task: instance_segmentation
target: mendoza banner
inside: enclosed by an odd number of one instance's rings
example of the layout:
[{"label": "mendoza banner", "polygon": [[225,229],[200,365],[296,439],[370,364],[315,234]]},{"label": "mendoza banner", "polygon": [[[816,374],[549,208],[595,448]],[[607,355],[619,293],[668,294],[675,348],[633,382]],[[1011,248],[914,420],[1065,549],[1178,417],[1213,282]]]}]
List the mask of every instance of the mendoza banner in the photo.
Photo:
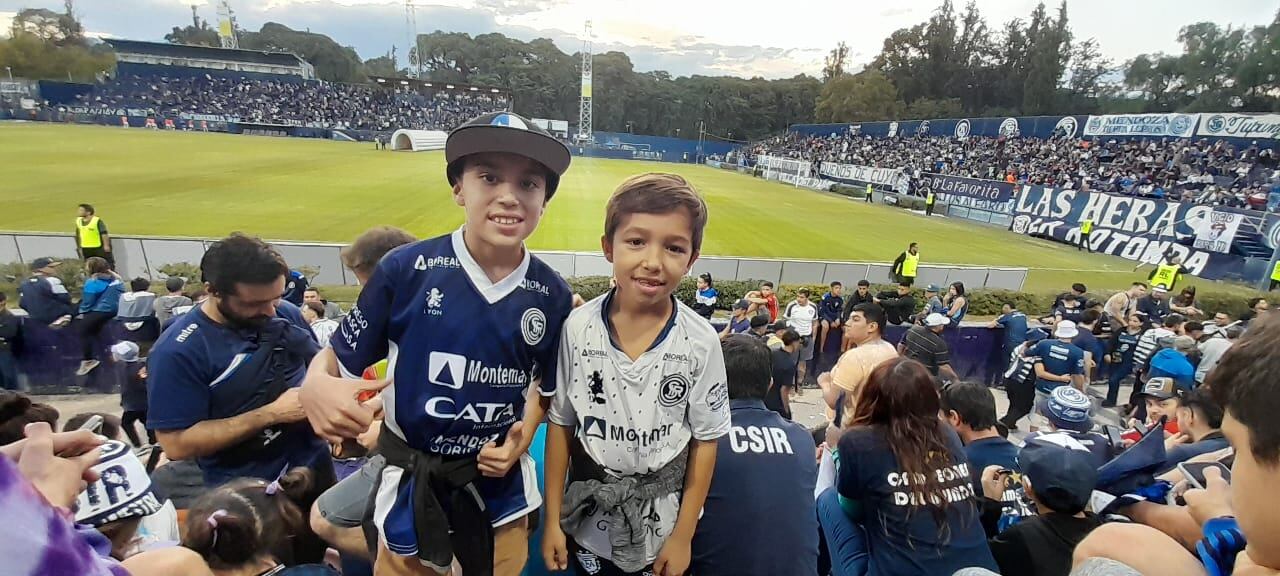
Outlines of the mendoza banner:
[{"label": "mendoza banner", "polygon": [[1007,182],[952,176],[930,173],[923,173],[919,181],[923,194],[931,190],[936,193],[944,203],[959,205],[989,211],[1010,213],[1015,185]]},{"label": "mendoza banner", "polygon": [[1240,278],[1244,267],[1244,257],[1195,247],[1193,242],[1199,228],[1215,212],[1212,207],[1159,200],[1036,186],[1023,186],[1021,194],[1014,204],[1014,215],[1009,228],[1016,233],[1046,238],[1077,245],[1080,240],[1080,221],[1087,219],[1094,221],[1094,229],[1089,238],[1092,251],[1118,256],[1148,264],[1157,264],[1169,250],[1182,257],[1183,263],[1194,275],[1209,279]]},{"label": "mendoza banner", "polygon": [[1259,139],[1280,139],[1280,114],[1210,114],[1205,116],[1197,131],[1197,135],[1212,137],[1230,137]]},{"label": "mendoza banner", "polygon": [[811,173],[811,163],[807,161],[766,155],[761,155],[757,157],[757,165],[763,168],[771,170],[785,172],[796,175],[807,176]]},{"label": "mendoza banner", "polygon": [[1101,115],[1089,116],[1083,132],[1084,136],[1142,136],[1187,138],[1193,136],[1200,114],[1119,114],[1117,115]]},{"label": "mendoza banner", "polygon": [[820,166],[820,174],[832,179],[872,184],[890,187],[897,190],[902,190],[906,177],[901,169],[880,168],[857,165],[837,164],[823,161]]},{"label": "mendoza banner", "polygon": [[1196,234],[1193,246],[1198,249],[1208,250],[1221,253],[1228,253],[1231,245],[1242,221],[1245,219],[1245,215],[1237,212],[1221,211],[1216,210],[1208,214],[1207,218],[1202,219],[1196,229]]}]

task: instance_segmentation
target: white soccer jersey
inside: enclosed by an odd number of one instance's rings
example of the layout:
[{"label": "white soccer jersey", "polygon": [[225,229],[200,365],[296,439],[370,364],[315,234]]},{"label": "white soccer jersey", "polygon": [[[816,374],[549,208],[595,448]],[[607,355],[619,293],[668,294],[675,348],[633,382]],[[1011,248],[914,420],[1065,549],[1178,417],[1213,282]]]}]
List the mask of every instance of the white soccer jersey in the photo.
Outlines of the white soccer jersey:
[{"label": "white soccer jersey", "polygon": [[[577,427],[577,438],[587,455],[608,473],[619,477],[645,474],[662,468],[683,452],[692,438],[710,442],[728,433],[730,426],[726,374],[718,336],[704,318],[677,301],[674,316],[654,344],[634,362],[613,344],[606,315],[612,292],[591,301],[570,313],[560,343],[556,390],[546,417],[556,425]],[[643,511],[650,526],[646,539],[647,564],[653,562],[674,526],[679,511],[680,493],[656,499]],[[580,545],[606,560],[612,558],[605,511],[597,511],[573,537]]]},{"label": "white soccer jersey", "polygon": [[788,326],[794,329],[800,336],[808,336],[812,334],[813,330],[813,323],[817,316],[818,312],[816,305],[811,301],[806,305],[802,305],[797,302],[793,301],[785,309],[784,315],[787,319]]}]

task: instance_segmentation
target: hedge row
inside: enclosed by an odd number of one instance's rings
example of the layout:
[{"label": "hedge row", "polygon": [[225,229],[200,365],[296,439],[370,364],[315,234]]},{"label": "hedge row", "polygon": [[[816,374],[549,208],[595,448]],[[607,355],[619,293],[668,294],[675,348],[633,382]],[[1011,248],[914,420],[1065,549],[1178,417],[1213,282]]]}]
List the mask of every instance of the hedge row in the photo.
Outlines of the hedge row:
[{"label": "hedge row", "polygon": [[[1015,303],[1020,310],[1029,314],[1049,314],[1054,301],[1062,292],[1026,292],[997,289],[976,288],[967,290],[966,295],[969,302],[969,314],[981,316],[998,316],[1004,303]],[[1205,293],[1198,296],[1197,306],[1206,313],[1206,318],[1218,311],[1228,312],[1237,318],[1248,310],[1247,296],[1215,293]],[[720,294],[715,308],[728,311],[735,302],[748,292],[759,288],[760,281],[715,280],[714,285]],[[572,288],[584,298],[589,300],[604,293],[609,287],[609,277],[596,276],[567,279]],[[800,285],[784,284],[776,286],[780,303],[784,304],[793,300],[799,289],[808,287],[812,300],[819,300],[830,288],[825,284],[806,284]],[[694,303],[697,282],[692,278],[684,278],[679,285],[675,296],[684,303]],[[1116,291],[1095,291],[1089,293],[1089,298],[1103,301]],[[896,285],[871,285],[872,293],[895,290]],[[913,294],[920,305],[924,304],[924,293],[922,287],[913,288]],[[845,284],[844,292],[846,296],[856,289],[856,284]]]}]

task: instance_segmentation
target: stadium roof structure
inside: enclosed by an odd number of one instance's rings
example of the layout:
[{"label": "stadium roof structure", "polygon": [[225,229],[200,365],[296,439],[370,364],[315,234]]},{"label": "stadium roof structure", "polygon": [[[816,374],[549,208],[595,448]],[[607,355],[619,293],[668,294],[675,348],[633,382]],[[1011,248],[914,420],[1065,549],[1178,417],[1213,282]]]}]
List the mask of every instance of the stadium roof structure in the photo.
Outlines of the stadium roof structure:
[{"label": "stadium roof structure", "polygon": [[411,78],[380,76],[369,76],[369,80],[377,84],[386,86],[399,85],[422,87],[444,90],[452,90],[478,92],[493,94],[506,94],[506,90],[493,87],[474,85],[457,82],[441,82]]},{"label": "stadium roof structure", "polygon": [[304,59],[290,52],[279,52],[261,51],[192,45],[118,39],[103,40],[110,45],[119,53],[127,53],[176,58],[187,58],[236,61],[278,66],[300,66],[308,64]]}]

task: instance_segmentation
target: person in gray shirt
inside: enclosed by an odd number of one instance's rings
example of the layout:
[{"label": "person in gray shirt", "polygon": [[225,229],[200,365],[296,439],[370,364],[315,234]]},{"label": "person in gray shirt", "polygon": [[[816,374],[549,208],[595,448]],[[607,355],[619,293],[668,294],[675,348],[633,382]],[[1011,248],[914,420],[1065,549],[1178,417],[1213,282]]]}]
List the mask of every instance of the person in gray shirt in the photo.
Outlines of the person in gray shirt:
[{"label": "person in gray shirt", "polygon": [[166,280],[166,295],[155,298],[154,303],[154,309],[155,315],[162,326],[174,316],[174,309],[180,307],[189,307],[193,305],[193,301],[182,293],[185,283],[181,277],[171,277]]}]

